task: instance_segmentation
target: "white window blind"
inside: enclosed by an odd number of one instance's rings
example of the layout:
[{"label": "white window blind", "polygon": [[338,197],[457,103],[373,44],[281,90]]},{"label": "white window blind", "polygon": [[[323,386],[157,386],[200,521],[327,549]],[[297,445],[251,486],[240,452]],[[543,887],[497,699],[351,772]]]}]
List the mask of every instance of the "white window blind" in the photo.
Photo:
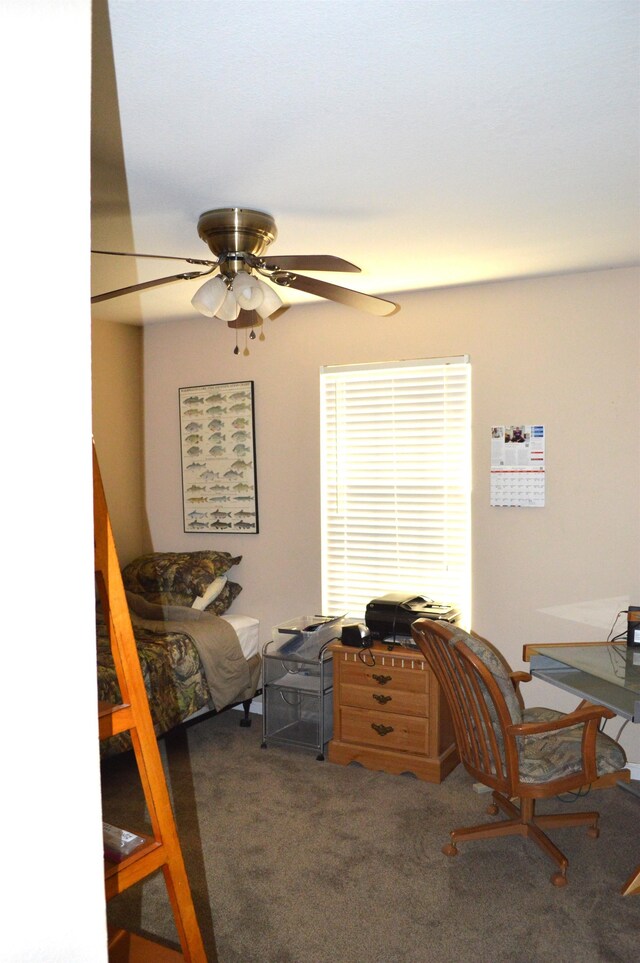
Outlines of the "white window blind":
[{"label": "white window blind", "polygon": [[375,597],[398,591],[460,606],[463,624],[468,618],[470,599],[470,366],[467,357],[363,366],[321,368],[322,563],[323,611],[363,619],[367,603]]}]

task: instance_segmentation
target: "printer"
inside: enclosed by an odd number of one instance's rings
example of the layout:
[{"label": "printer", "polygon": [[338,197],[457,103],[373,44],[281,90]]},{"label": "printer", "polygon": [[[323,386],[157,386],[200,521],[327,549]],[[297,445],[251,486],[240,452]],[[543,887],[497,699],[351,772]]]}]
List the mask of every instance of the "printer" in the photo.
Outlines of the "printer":
[{"label": "printer", "polygon": [[411,624],[418,619],[425,618],[455,623],[461,618],[459,610],[448,604],[439,604],[422,596],[413,596],[406,593],[396,592],[372,600],[366,605],[365,622],[373,639],[394,642],[412,641],[411,632]]}]

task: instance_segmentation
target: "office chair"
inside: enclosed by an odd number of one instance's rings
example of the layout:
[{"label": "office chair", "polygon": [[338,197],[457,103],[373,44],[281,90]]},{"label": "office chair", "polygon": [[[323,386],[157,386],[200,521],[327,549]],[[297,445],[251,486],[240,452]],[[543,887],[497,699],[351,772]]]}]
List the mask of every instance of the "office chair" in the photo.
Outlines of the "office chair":
[{"label": "office chair", "polygon": [[451,830],[449,843],[441,850],[448,856],[457,855],[457,842],[515,834],[531,838],[559,866],[550,879],[555,886],[566,886],[568,860],[543,830],[548,828],[586,825],[588,835],[596,839],[599,834],[597,811],[539,815],[535,811],[535,801],[579,789],[610,773],[615,773],[625,768],[626,756],[619,744],[597,729],[600,721],[614,716],[615,712],[602,706],[583,704],[569,714],[546,708],[524,709],[518,691],[519,684],[530,680],[532,676],[522,672],[512,673],[502,656],[485,640],[448,623],[419,618],[412,626],[413,637],[435,675],[450,706],[460,760],[474,779],[493,789],[492,802],[487,811],[494,816],[500,809],[508,818],[502,821]]}]

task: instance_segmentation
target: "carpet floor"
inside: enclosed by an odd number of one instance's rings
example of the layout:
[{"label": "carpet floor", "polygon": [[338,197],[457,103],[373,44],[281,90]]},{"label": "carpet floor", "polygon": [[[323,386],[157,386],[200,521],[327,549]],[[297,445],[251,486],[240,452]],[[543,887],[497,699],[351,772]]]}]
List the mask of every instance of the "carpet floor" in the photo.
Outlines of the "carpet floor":
[{"label": "carpet floor", "polygon": [[[540,812],[595,809],[601,812],[599,840],[590,839],[582,828],[552,830],[551,836],[569,858],[569,885],[559,889],[549,883],[553,865],[533,843],[517,837],[484,840],[460,846],[460,854],[451,860],[440,853],[451,828],[483,822],[489,797],[474,792],[471,779],[460,766],[441,785],[431,785],[410,775],[396,776],[316,760],[314,751],[273,745],[261,750],[261,718],[254,715],[251,728],[239,728],[239,713],[231,711],[201,721],[159,742],[199,923],[210,963],[243,963],[563,963],[636,963],[640,958],[640,896],[622,897],[619,889],[640,862],[640,799],[617,787],[588,794],[587,798],[544,801]],[[177,946],[177,937],[162,872],[113,899],[108,906],[108,922]],[[131,752],[105,761],[102,768],[104,820],[131,829],[148,829],[143,796]]]}]

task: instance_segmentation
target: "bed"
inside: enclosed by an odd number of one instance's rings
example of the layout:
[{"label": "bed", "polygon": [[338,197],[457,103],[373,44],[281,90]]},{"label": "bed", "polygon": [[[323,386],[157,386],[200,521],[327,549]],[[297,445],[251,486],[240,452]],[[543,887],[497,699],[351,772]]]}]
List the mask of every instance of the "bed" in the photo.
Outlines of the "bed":
[{"label": "bed", "polygon": [[[249,724],[249,705],[260,687],[261,663],[258,619],[227,611],[243,588],[229,576],[242,557],[214,550],[176,553],[153,553],[141,556],[124,567],[122,574],[134,634],[156,733],[159,737],[180,724],[240,704],[245,710],[241,724]],[[98,602],[97,620],[98,699],[111,702],[121,701],[106,625]],[[107,758],[131,748],[128,732],[101,741],[101,758]]]}]

